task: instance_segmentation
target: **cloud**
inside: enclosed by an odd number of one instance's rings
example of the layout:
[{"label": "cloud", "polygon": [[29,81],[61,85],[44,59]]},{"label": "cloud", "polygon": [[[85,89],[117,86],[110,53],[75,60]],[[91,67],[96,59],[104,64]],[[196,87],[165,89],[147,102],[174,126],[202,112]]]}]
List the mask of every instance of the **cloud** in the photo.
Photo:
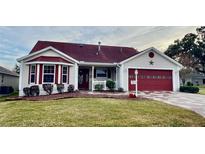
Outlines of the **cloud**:
[{"label": "cloud", "polygon": [[88,43],[97,44],[98,40],[102,42],[102,44],[111,45],[129,46],[142,50],[149,47],[154,46],[162,51],[164,51],[168,46],[171,42],[172,44],[175,39],[180,39],[187,33],[191,32],[195,32],[196,27],[173,27],[157,26],[153,27],[149,26],[134,26],[120,27],[122,26],[114,27],[105,26],[107,27],[100,26],[98,27],[91,26],[79,27],[78,26],[72,27],[68,27],[64,26],[60,27],[47,27],[43,26],[27,27],[22,26],[20,27],[0,27],[0,65],[6,66],[12,69],[16,62],[16,59],[20,57],[29,53],[29,52],[38,40],[62,41],[67,42],[84,43]]}]

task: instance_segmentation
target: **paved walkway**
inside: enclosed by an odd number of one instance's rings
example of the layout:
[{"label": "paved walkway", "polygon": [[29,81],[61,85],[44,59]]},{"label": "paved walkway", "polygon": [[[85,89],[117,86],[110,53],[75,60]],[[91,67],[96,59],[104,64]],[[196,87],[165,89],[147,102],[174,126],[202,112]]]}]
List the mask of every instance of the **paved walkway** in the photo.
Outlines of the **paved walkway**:
[{"label": "paved walkway", "polygon": [[205,117],[205,95],[195,94],[184,93],[178,92],[140,92],[139,96],[145,97],[146,98],[150,98],[156,100],[162,101],[166,103],[181,107],[188,109],[189,109],[198,113],[204,117]]}]

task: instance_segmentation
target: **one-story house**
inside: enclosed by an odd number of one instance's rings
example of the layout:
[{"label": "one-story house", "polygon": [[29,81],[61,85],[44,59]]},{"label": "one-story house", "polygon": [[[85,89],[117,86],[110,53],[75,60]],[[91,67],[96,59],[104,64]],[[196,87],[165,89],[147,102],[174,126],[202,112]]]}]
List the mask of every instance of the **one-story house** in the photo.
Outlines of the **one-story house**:
[{"label": "one-story house", "polygon": [[[12,71],[11,71],[8,69],[1,66],[0,67],[0,87],[5,87],[5,86],[10,87],[12,87],[14,90],[15,91],[19,89],[18,86],[19,88],[19,75],[16,73]],[[3,92],[2,88],[1,88],[0,93],[4,93]]]},{"label": "one-story house", "polygon": [[55,85],[53,93],[57,93],[56,84],[64,84],[66,88],[70,84],[74,85],[75,90],[88,90],[92,91],[95,90],[95,85],[100,84],[104,85],[104,90],[106,90],[106,81],[110,79],[116,82],[116,89],[122,88],[126,91],[134,91],[136,86],[135,77],[135,70],[138,70],[137,86],[138,90],[145,91],[178,91],[180,86],[179,71],[181,69],[182,65],[175,61],[156,49],[152,47],[140,52],[131,47],[111,46],[101,45],[100,41],[97,45],[59,42],[45,41],[38,41],[29,54],[16,60],[21,63],[20,70],[20,75],[19,86],[20,96],[23,96],[23,88],[33,85],[39,85],[41,95],[45,94],[41,85],[47,83]]}]

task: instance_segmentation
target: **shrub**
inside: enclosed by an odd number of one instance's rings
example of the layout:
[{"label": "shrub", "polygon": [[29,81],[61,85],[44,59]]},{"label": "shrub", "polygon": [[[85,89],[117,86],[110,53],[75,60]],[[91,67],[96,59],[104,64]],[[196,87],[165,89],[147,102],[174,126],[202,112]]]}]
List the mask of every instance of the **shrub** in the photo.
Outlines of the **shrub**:
[{"label": "shrub", "polygon": [[187,86],[193,86],[193,83],[191,82],[187,82]]},{"label": "shrub", "polygon": [[104,85],[102,84],[96,84],[95,86],[95,90],[100,91],[102,91],[104,87]]},{"label": "shrub", "polygon": [[68,87],[68,91],[69,93],[74,92],[74,85],[69,85]]},{"label": "shrub", "polygon": [[63,93],[64,88],[64,84],[57,84],[57,90],[59,93]]},{"label": "shrub", "polygon": [[115,86],[115,82],[112,80],[108,80],[106,81],[106,85],[112,92],[114,90]]},{"label": "shrub", "polygon": [[119,87],[118,90],[118,92],[123,92],[125,90],[121,87]]},{"label": "shrub", "polygon": [[43,88],[45,92],[46,90],[47,94],[51,95],[53,90],[53,85],[51,84],[43,84]]},{"label": "shrub", "polygon": [[39,96],[40,91],[39,90],[39,86],[37,85],[33,85],[35,86],[31,86],[30,89],[30,95],[33,96]]},{"label": "shrub", "polygon": [[194,86],[181,86],[180,89],[181,92],[196,93],[200,92],[199,91],[199,88]]},{"label": "shrub", "polygon": [[136,98],[136,95],[134,93],[130,93],[129,96],[129,98]]},{"label": "shrub", "polygon": [[25,95],[26,96],[30,96],[30,88],[29,87],[25,87],[24,89],[23,87],[23,91]]},{"label": "shrub", "polygon": [[13,92],[14,92],[14,91],[13,87],[9,86],[0,86],[0,94],[9,94]]}]

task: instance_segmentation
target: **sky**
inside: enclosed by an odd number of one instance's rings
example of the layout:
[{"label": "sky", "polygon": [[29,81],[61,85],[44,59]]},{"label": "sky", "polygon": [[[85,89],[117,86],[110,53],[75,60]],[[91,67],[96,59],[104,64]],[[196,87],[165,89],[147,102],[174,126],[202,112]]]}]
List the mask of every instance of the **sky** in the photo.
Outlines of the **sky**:
[{"label": "sky", "polygon": [[195,33],[196,27],[192,27],[190,26],[186,27],[178,26],[139,26],[119,27],[121,26],[113,27],[108,26],[104,27],[75,27],[64,27],[50,27],[46,26],[42,27],[31,27],[19,26],[17,27],[0,27],[0,65],[9,69],[12,69],[17,62],[16,59],[28,54],[38,40],[59,41],[77,43],[82,43],[97,44],[100,40],[102,45],[115,45],[133,47],[140,51],[150,47],[154,47],[158,49],[163,52],[167,49],[167,47],[177,39],[181,39],[185,34],[190,33]]}]

